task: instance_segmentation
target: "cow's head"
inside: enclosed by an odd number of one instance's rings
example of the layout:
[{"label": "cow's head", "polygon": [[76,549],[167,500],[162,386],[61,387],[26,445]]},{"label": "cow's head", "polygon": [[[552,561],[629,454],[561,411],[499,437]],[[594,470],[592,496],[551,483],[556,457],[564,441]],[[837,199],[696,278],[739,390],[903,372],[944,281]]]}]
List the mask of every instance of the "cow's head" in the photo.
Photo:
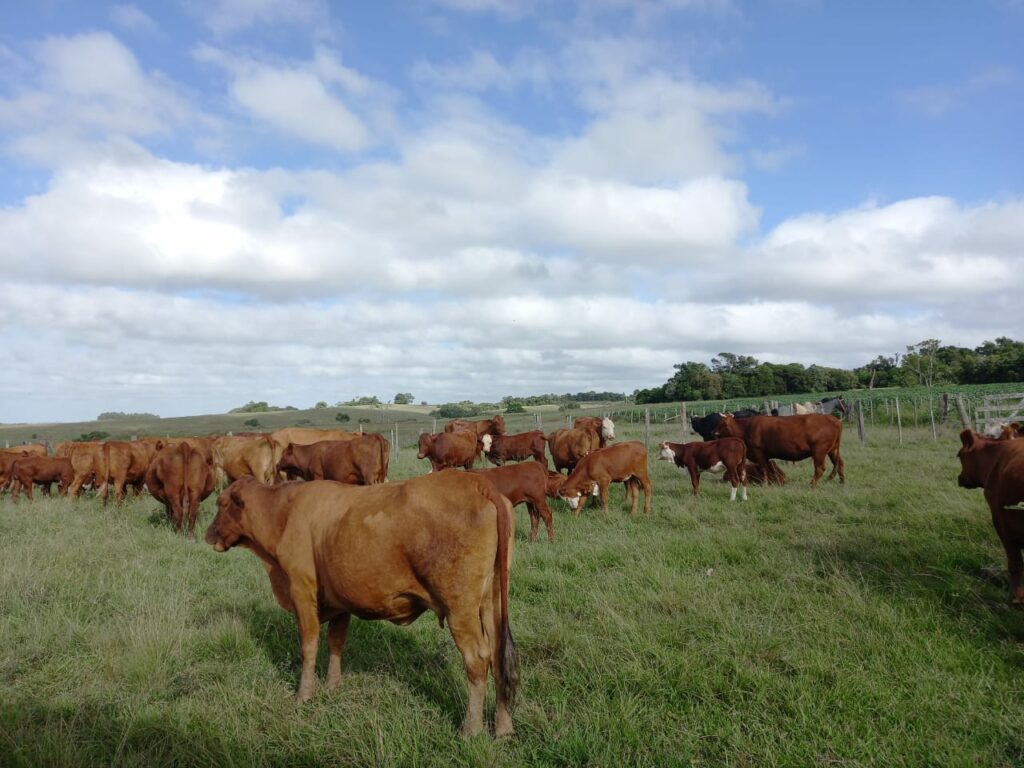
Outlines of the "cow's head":
[{"label": "cow's head", "polygon": [[304,470],[301,466],[293,444],[289,443],[282,454],[276,468],[278,472],[283,472],[291,479],[298,477],[302,477]]},{"label": "cow's head", "polygon": [[549,497],[556,497],[565,482],[567,476],[560,473],[552,472],[549,470],[547,475],[546,490],[546,495]]},{"label": "cow's head", "polygon": [[588,492],[596,497],[600,494],[598,483],[582,478],[575,479],[570,476],[562,485],[558,492],[558,496],[564,500],[572,510],[577,511],[580,509],[583,495]]},{"label": "cow's head", "polygon": [[484,434],[480,439],[480,445],[484,453],[490,453],[492,447],[493,439],[490,434]]},{"label": "cow's head", "polygon": [[219,495],[217,502],[218,511],[207,530],[204,539],[218,552],[224,552],[246,540],[247,533],[245,502],[245,489],[257,481],[249,475],[234,482]]},{"label": "cow's head", "polygon": [[671,447],[669,442],[665,441],[660,444],[659,456],[659,460],[671,461],[675,461],[676,456],[674,451]]},{"label": "cow's head", "polygon": [[496,435],[506,435],[506,426],[504,418],[501,414],[496,414],[491,421],[491,431]]},{"label": "cow's head", "polygon": [[712,433],[713,438],[730,437],[736,437],[740,436],[740,431],[737,426],[735,418],[729,413],[720,414],[720,421],[715,427]]},{"label": "cow's head", "polygon": [[610,418],[606,417],[602,419],[601,426],[601,435],[606,440],[614,440],[615,438],[613,421]]},{"label": "cow's head", "polygon": [[418,441],[418,451],[417,458],[420,459],[426,458],[430,454],[433,443],[436,436],[428,433],[420,433]]},{"label": "cow's head", "polygon": [[960,487],[972,489],[982,487],[986,472],[981,463],[978,449],[985,438],[966,428],[960,435],[962,446],[956,455],[961,464],[961,472],[958,477],[958,483]]}]

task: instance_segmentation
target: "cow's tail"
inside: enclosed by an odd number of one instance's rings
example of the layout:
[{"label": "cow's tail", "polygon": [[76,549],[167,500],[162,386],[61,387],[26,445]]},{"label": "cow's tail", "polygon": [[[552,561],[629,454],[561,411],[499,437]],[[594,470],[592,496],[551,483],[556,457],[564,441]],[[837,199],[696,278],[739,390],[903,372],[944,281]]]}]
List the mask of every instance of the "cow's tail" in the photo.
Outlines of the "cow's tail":
[{"label": "cow's tail", "polygon": [[99,473],[102,477],[96,476],[96,483],[102,480],[103,488],[103,500],[104,504],[108,503],[111,477],[110,466],[110,445],[108,441],[104,441],[101,452],[102,462]]},{"label": "cow's tail", "polygon": [[517,653],[511,630],[508,600],[514,528],[514,520],[510,503],[487,481],[483,481],[488,499],[496,506],[498,542],[495,565],[496,575],[499,580],[500,606],[501,617],[497,630],[500,634],[499,650],[502,673],[500,682],[496,677],[495,683],[502,686],[501,692],[510,709],[513,706],[519,678]]}]

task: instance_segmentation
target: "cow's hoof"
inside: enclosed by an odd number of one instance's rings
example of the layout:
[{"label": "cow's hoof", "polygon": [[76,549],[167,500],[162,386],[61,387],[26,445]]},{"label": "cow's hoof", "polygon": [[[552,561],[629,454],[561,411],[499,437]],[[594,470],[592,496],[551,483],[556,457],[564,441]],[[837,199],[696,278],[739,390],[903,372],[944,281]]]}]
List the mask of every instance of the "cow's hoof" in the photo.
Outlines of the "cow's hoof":
[{"label": "cow's hoof", "polygon": [[483,729],[482,723],[472,723],[464,722],[460,730],[460,735],[464,738],[474,738],[482,733]]},{"label": "cow's hoof", "polygon": [[511,717],[507,715],[504,717],[497,717],[495,723],[495,739],[503,739],[511,737],[513,734],[514,730]]}]

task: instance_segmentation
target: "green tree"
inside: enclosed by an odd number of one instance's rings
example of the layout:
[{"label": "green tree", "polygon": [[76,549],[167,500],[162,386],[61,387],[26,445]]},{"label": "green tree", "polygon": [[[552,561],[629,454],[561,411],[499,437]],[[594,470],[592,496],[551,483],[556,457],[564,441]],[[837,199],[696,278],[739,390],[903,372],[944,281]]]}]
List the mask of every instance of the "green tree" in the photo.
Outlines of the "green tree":
[{"label": "green tree", "polygon": [[328,407],[328,405],[326,401],[319,401],[315,404],[314,408],[317,409],[323,409]]},{"label": "green tree", "polygon": [[394,396],[393,400],[394,404],[399,405],[406,405],[411,404],[414,400],[414,396],[410,393],[399,393]]}]

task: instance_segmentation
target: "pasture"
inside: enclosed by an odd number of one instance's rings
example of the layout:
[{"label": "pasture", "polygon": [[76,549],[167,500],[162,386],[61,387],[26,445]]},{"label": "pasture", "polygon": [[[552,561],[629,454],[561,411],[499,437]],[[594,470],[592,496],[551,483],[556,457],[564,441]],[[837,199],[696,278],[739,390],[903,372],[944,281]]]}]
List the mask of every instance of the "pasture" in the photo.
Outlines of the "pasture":
[{"label": "pasture", "polygon": [[[957,489],[956,433],[947,427],[933,443],[929,429],[909,430],[898,447],[894,430],[878,427],[863,447],[848,426],[843,444],[848,483],[809,490],[810,462],[785,467],[790,483],[782,488],[752,487],[748,503],[728,503],[728,486],[706,474],[701,499],[691,497],[689,479],[657,455],[657,440],[679,440],[679,425],[653,425],[650,452],[654,499],[652,517],[626,518],[622,485],[612,488],[610,517],[588,508],[577,519],[554,501],[556,543],[526,544],[527,514],[519,507],[510,607],[522,674],[514,737],[497,743],[487,736],[465,741],[457,733],[466,700],[466,677],[450,635],[428,614],[409,627],[353,620],[341,687],[299,707],[293,699],[300,668],[295,620],[277,607],[260,563],[247,551],[219,554],[176,536],[148,495],[115,509],[90,498],[0,504],[0,760],[4,765],[463,765],[1010,766],[1024,764],[1024,613],[1008,606],[1003,555],[980,492]],[[392,480],[423,473],[427,468],[405,444],[391,462]],[[641,425],[618,423],[618,440],[638,438]],[[213,497],[203,505],[203,530],[214,510]],[[320,682],[327,662],[321,643]]]}]

